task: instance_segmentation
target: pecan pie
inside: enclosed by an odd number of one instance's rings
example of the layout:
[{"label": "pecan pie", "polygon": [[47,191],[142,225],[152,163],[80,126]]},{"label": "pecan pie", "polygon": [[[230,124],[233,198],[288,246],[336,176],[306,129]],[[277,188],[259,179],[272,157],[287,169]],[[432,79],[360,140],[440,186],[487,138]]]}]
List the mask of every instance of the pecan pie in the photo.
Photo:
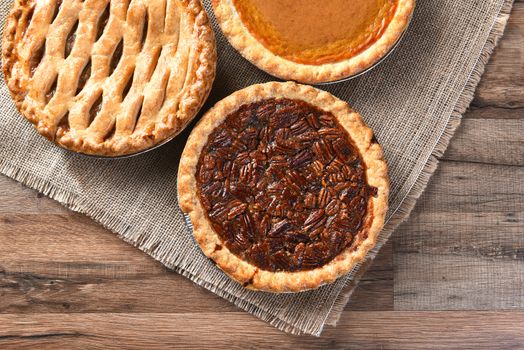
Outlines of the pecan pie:
[{"label": "pecan pie", "polygon": [[224,33],[234,47],[245,57],[260,68],[273,75],[288,80],[293,80],[310,83],[319,83],[339,80],[356,74],[372,66],[388,53],[399,39],[407,27],[415,5],[415,0],[324,0],[320,1],[304,0],[213,0],[214,13]]},{"label": "pecan pie", "polygon": [[230,276],[248,288],[276,292],[291,292],[312,289],[333,281],[356,265],[375,244],[387,210],[388,186],[387,168],[381,147],[377,142],[372,131],[347,104],[328,93],[303,84],[274,82],[252,86],[237,92],[221,101],[206,114],[192,132],[182,155],[178,176],[178,191],[181,208],[189,217],[194,229],[194,236],[205,254]]},{"label": "pecan pie", "polygon": [[149,148],[176,135],[193,119],[208,95],[215,75],[216,55],[214,34],[200,0],[16,0],[7,21],[3,42],[3,69],[7,85],[20,112],[35,125],[39,132],[62,147],[82,153],[106,156],[117,156],[135,153]]}]

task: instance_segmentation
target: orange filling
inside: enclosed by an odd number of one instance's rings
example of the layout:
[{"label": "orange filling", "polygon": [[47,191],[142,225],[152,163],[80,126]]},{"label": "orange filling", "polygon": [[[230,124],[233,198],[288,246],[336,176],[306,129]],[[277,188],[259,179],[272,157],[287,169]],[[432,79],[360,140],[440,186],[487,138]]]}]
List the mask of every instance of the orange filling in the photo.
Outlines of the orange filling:
[{"label": "orange filling", "polygon": [[355,56],[376,42],[382,35],[394,16],[398,0],[248,0],[232,0],[241,19],[248,29],[264,46],[275,54],[289,60],[299,63],[316,65],[341,61]]}]

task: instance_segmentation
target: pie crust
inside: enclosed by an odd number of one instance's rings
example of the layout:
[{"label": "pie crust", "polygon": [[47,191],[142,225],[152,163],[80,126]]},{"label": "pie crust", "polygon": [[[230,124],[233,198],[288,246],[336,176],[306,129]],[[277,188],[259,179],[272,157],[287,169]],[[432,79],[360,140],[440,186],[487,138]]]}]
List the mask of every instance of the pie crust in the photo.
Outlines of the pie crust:
[{"label": "pie crust", "polygon": [[[293,46],[280,43],[282,55],[269,47],[275,43],[266,43],[253,33],[252,24],[243,22],[242,16],[235,4],[236,1],[248,1],[246,0],[212,0],[214,12],[223,32],[230,42],[246,59],[268,73],[281,79],[313,84],[332,82],[353,76],[369,68],[382,59],[394,46],[398,42],[408,25],[415,6],[415,0],[396,0],[394,12],[382,31],[376,32],[377,36],[360,50],[355,50],[355,55],[332,61],[324,60],[314,63],[291,59],[286,57]],[[304,9],[300,8],[296,16],[292,15],[292,22],[281,26],[285,28],[292,27],[296,28],[301,26],[290,25],[302,20],[307,21],[312,21],[310,14],[299,14]],[[283,12],[289,2],[272,0],[282,7]],[[257,14],[250,17],[244,16],[244,18],[255,18],[259,20],[261,16]],[[303,28],[311,27],[308,23],[304,23]],[[327,6],[322,1],[322,6]]]},{"label": "pie crust", "polygon": [[177,135],[196,115],[209,94],[215,76],[216,64],[216,48],[214,34],[207,16],[199,0],[166,1],[162,0],[48,0],[16,0],[8,17],[3,38],[3,71],[7,85],[19,111],[36,126],[38,132],[62,147],[81,153],[110,157],[133,154],[150,148]]},{"label": "pie crust", "polygon": [[[347,104],[328,93],[311,87],[290,82],[283,83],[271,82],[252,86],[236,92],[216,104],[199,122],[190,135],[181,158],[178,176],[178,196],[182,211],[188,215],[193,226],[193,234],[205,255],[217,264],[227,274],[247,288],[272,292],[297,292],[312,289],[333,281],[351,270],[355,265],[363,260],[370,249],[376,244],[376,240],[383,225],[388,203],[389,183],[386,164],[381,146],[377,143],[372,131],[362,120],[359,114],[351,109]],[[365,175],[368,185],[375,188],[375,195],[369,196],[364,228],[351,245],[345,248],[329,262],[317,268],[293,271],[273,271],[262,269],[231,251],[214,228],[199,195],[198,171],[199,161],[209,139],[215,130],[220,130],[227,117],[243,106],[271,99],[287,99],[304,102],[334,116],[340,127],[345,130],[365,167]]]}]

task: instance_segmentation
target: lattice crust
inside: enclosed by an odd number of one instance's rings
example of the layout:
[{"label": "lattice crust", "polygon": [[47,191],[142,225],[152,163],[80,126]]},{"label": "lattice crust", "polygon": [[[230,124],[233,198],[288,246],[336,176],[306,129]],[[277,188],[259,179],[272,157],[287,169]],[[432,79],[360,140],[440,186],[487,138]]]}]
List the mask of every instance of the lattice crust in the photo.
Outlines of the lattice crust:
[{"label": "lattice crust", "polygon": [[111,156],[130,154],[146,149],[180,132],[196,114],[208,95],[215,75],[216,55],[214,36],[206,14],[199,0],[16,0],[6,25],[3,49],[3,66],[6,82],[21,113],[35,124],[40,133],[64,147],[83,153]]}]

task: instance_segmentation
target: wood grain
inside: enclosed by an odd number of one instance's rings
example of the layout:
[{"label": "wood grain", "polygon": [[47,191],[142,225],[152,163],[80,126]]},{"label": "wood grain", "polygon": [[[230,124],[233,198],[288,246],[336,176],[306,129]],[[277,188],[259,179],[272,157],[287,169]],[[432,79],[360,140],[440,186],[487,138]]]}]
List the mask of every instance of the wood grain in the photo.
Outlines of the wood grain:
[{"label": "wood grain", "polygon": [[524,342],[524,312],[345,312],[337,329],[328,329],[322,337],[300,336],[290,336],[270,327],[256,327],[250,315],[243,313],[216,313],[211,311],[205,314],[167,313],[70,314],[0,315],[0,345],[4,349],[48,349],[55,348],[82,349],[150,349],[176,347],[184,349],[191,348],[213,348],[236,349],[263,348],[290,348],[295,349],[312,348],[337,349],[419,349],[431,344],[431,349],[461,348],[466,349],[489,348],[496,344],[497,348],[518,349]]},{"label": "wood grain", "polygon": [[517,0],[505,35],[487,67],[470,111],[466,114],[439,167],[408,221],[399,228],[365,276],[344,312],[337,328],[327,328],[321,338],[289,336],[258,320],[164,267],[84,216],[70,211],[56,203],[4,177],[0,177],[0,349],[69,349],[172,348],[264,348],[433,349],[446,348],[469,349],[519,349],[524,342],[524,0]]},{"label": "wood grain", "polygon": [[455,137],[449,147],[444,158],[446,160],[484,163],[500,165],[524,166],[524,118],[516,119],[470,119],[468,118],[463,120]]},{"label": "wood grain", "polygon": [[524,0],[516,0],[514,5],[510,19],[504,35],[486,67],[486,70],[477,88],[476,96],[473,102],[474,107],[496,106],[502,109],[524,109]]},{"label": "wood grain", "polygon": [[427,191],[421,198],[409,221],[400,227],[394,239],[395,247],[394,261],[395,271],[395,310],[448,310],[521,309],[524,305],[524,195],[524,167],[474,163],[448,162],[444,161],[441,165]]}]

